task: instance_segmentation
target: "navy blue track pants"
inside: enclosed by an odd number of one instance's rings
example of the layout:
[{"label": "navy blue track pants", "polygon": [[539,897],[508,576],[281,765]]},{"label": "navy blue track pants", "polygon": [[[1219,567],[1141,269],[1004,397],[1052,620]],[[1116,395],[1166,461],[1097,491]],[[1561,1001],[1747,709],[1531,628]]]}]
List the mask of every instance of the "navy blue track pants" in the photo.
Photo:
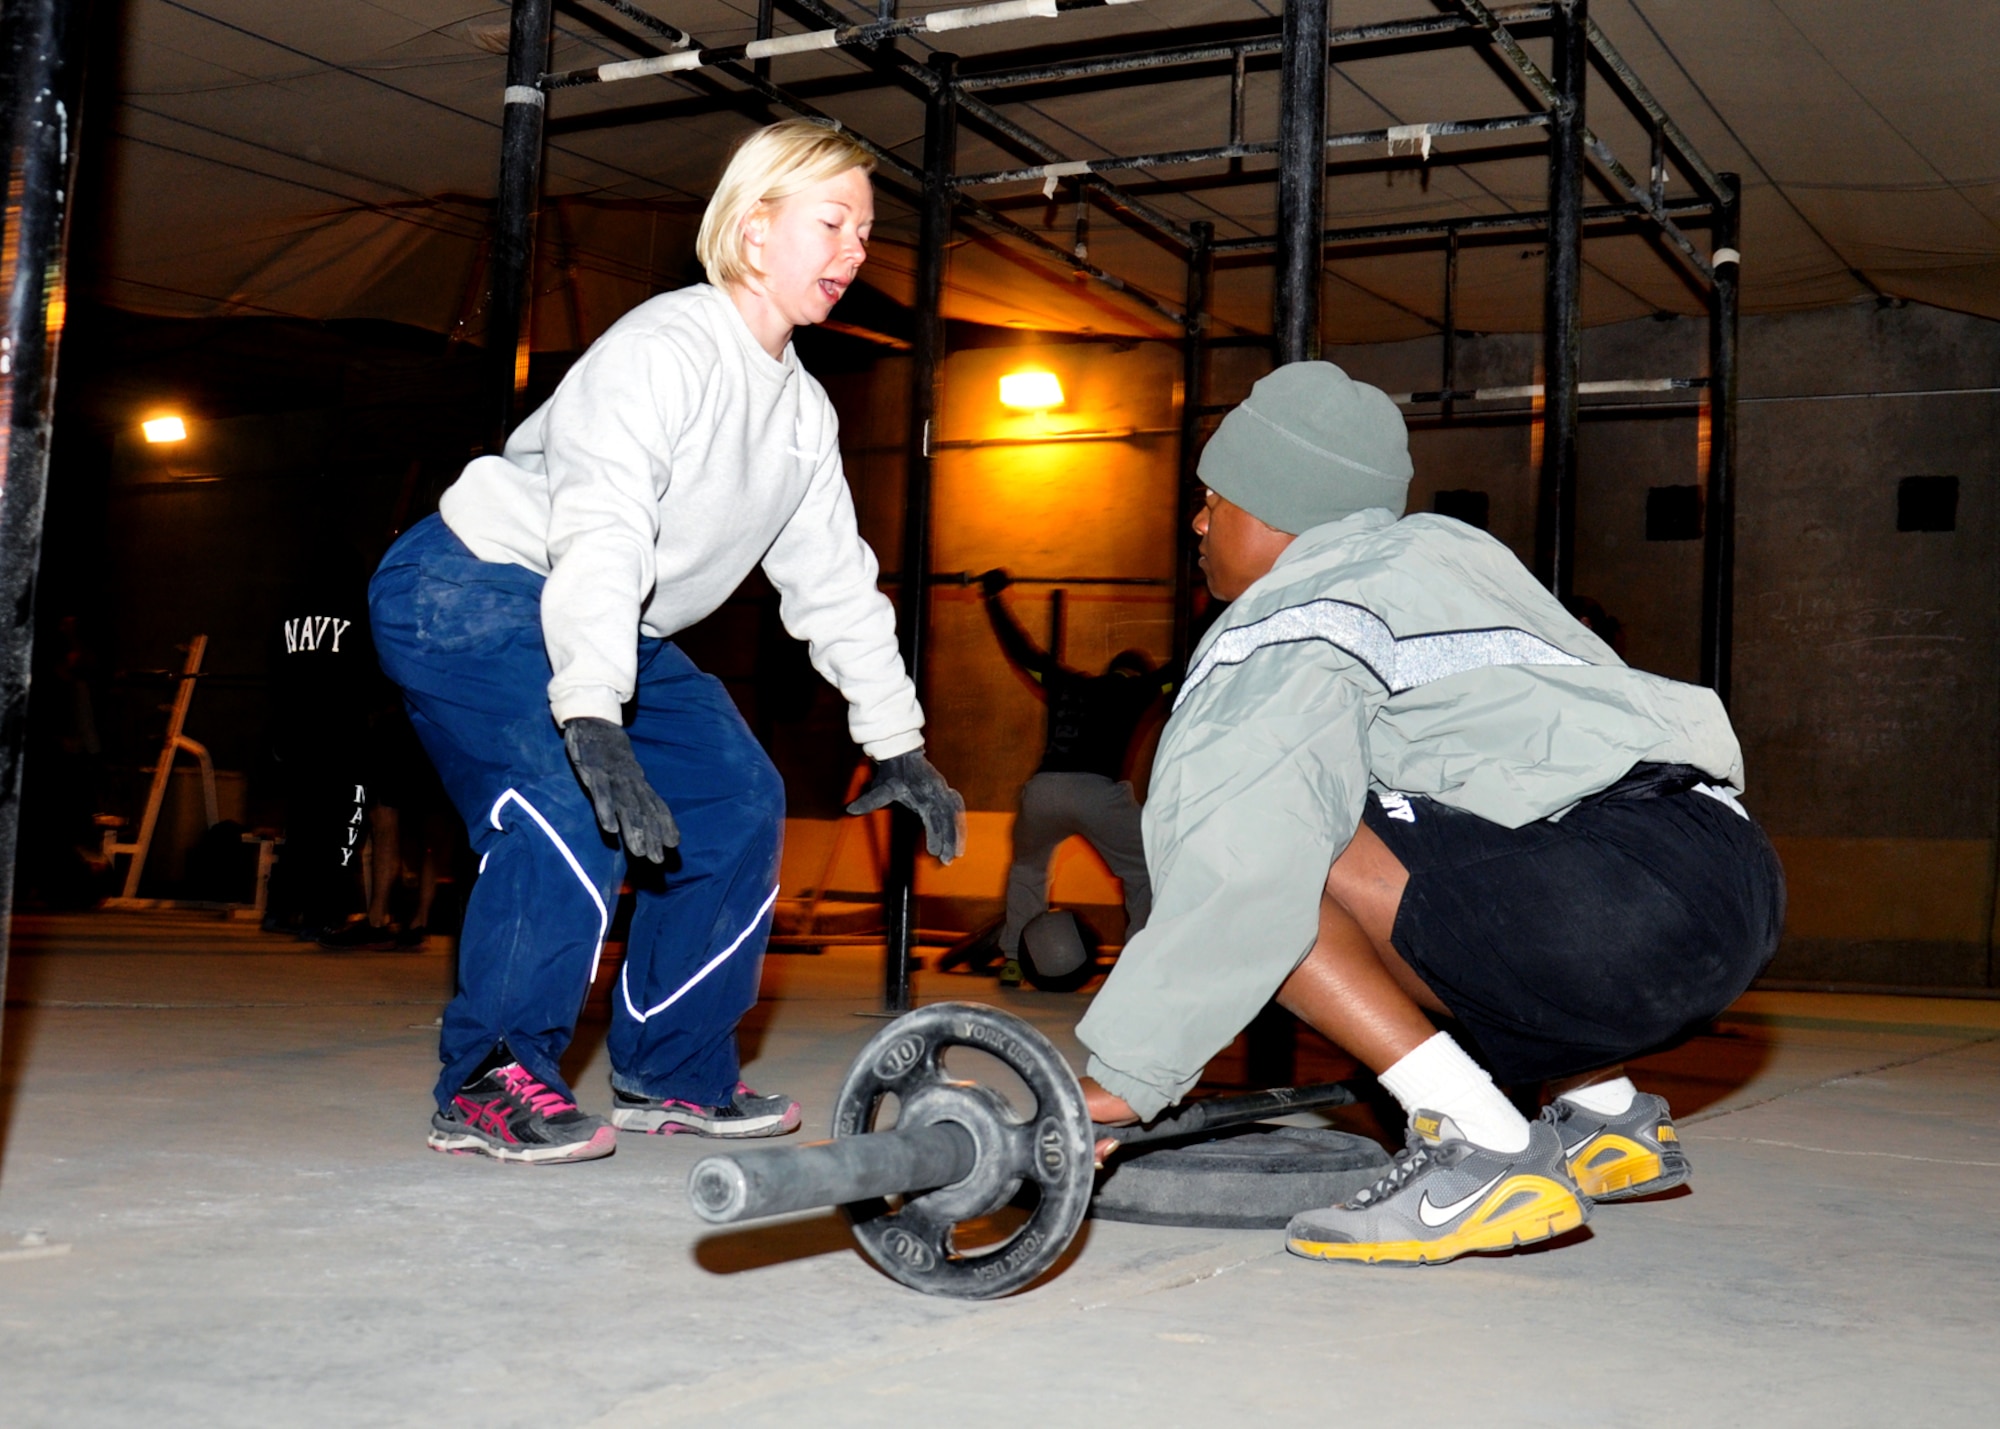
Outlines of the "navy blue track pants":
[{"label": "navy blue track pants", "polygon": [[[482,870],[467,904],[459,948],[458,992],[444,1014],[437,1099],[441,1107],[501,1042],[539,1080],[568,1091],[557,1067],[591,983],[626,867],[623,849],[600,830],[547,706],[551,667],[540,627],[542,577],[522,567],[479,560],[432,514],[401,536],[370,584],[371,617],[382,668],[403,690],[414,727],[468,828]],[[709,1106],[729,1099],[739,1078],[734,1026],[753,1004],[776,891],[784,801],[782,781],[722,687],[667,640],[638,637],[638,682],[629,732],[640,765],[673,812],[683,838],[662,879],[643,868],[624,963],[614,991],[609,1046],[615,1086]]]}]

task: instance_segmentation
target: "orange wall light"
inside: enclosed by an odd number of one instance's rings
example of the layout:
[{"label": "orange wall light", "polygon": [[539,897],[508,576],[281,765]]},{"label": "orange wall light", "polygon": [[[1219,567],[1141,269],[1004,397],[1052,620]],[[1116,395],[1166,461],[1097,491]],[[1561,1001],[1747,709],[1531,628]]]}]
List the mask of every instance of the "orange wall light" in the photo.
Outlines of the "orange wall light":
[{"label": "orange wall light", "polygon": [[1059,406],[1064,402],[1064,395],[1057,376],[1045,371],[1023,371],[1001,376],[999,384],[1000,401],[1005,407],[1028,410],[1043,410]]},{"label": "orange wall light", "polygon": [[188,439],[184,419],[177,415],[165,415],[143,421],[141,425],[146,441],[153,444],[179,442]]}]

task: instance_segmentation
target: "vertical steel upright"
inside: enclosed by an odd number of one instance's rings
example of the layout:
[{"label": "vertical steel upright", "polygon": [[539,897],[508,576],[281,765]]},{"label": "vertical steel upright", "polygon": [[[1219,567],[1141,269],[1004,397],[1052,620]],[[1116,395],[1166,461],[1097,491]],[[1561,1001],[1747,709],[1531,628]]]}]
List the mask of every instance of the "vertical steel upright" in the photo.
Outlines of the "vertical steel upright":
[{"label": "vertical steel upright", "polygon": [[1279,193],[1273,331],[1277,364],[1316,359],[1320,356],[1320,290],[1323,261],[1325,146],[1329,0],[1287,0],[1282,21],[1281,105],[1278,159]]},{"label": "vertical steel upright", "polygon": [[1448,424],[1454,415],[1454,394],[1457,382],[1456,321],[1456,295],[1460,239],[1456,228],[1447,231],[1446,239],[1441,331],[1442,353],[1440,418]]},{"label": "vertical steel upright", "polygon": [[1741,185],[1737,174],[1718,174],[1727,188],[1713,215],[1711,264],[1714,275],[1710,292],[1708,408],[1709,441],[1704,530],[1701,654],[1701,680],[1716,691],[1726,706],[1730,700],[1733,635],[1733,584],[1735,553],[1738,296],[1740,257],[1736,248],[1739,232]]},{"label": "vertical steel upright", "polygon": [[[941,303],[953,211],[957,116],[956,56],[938,51],[929,60],[934,85],[927,102],[916,289],[909,420],[906,448],[906,490],[898,624],[902,657],[921,698],[924,689],[929,598],[933,425],[937,411],[937,386],[945,342]],[[900,805],[894,805],[883,897],[887,937],[883,1008],[890,1012],[908,1011],[917,919],[915,876],[917,851],[923,830],[917,815]]]},{"label": "vertical steel upright", "polygon": [[547,97],[538,82],[548,67],[554,0],[513,0],[502,125],[501,154],[490,249],[486,335],[487,365],[482,420],[488,450],[499,451],[518,413],[518,400],[526,385],[528,336],[523,327],[528,313],[540,195]]},{"label": "vertical steel upright", "polygon": [[1586,0],[1555,0],[1551,7],[1551,78],[1556,89],[1548,130],[1548,235],[1545,276],[1543,379],[1543,439],[1535,552],[1537,577],[1558,597],[1570,595],[1574,577],[1578,404],[1580,369],[1580,293],[1586,73],[1589,53]]},{"label": "vertical steel upright", "polygon": [[1184,311],[1183,370],[1176,497],[1177,528],[1172,651],[1176,667],[1184,670],[1192,652],[1192,596],[1198,576],[1198,542],[1190,526],[1201,495],[1197,473],[1205,382],[1208,292],[1212,267],[1213,222],[1198,219],[1191,223]]},{"label": "vertical steel upright", "polygon": [[[1326,104],[1329,0],[1287,0],[1284,13],[1278,170],[1279,196],[1273,326],[1276,364],[1319,359],[1321,343],[1320,290],[1323,261]],[[1274,1002],[1261,1011],[1246,1030],[1246,1071],[1252,1085],[1273,1086],[1290,1083],[1294,1076],[1296,1027],[1292,1017]]]},{"label": "vertical steel upright", "polygon": [[69,201],[74,188],[82,62],[89,6],[82,0],[8,0],[0,9],[0,113],[8,145],[9,183],[0,231],[0,302],[0,521],[0,988],[4,988],[17,848],[33,632],[33,589],[40,556],[65,280]]},{"label": "vertical steel upright", "polygon": [[[771,38],[774,32],[774,0],[759,0],[755,21],[756,26],[755,33],[757,39],[762,40]],[[767,57],[754,61],[753,72],[759,80],[768,80],[771,72],[771,62]]]}]

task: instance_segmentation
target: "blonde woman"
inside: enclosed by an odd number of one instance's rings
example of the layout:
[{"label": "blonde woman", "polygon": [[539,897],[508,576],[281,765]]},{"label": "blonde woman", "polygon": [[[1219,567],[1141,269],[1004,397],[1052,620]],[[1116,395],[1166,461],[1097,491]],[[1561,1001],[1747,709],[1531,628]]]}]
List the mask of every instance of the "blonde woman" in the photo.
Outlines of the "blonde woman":
[{"label": "blonde woman", "polygon": [[[863,263],[873,218],[869,155],[834,129],[792,120],[757,131],[733,155],[705,214],[696,249],[711,281],[653,298],[623,317],[576,362],[551,398],[512,434],[502,454],[474,459],[430,516],[392,547],[371,586],[371,611],[384,670],[403,688],[413,721],[468,826],[483,869],[466,907],[457,995],[443,1017],[432,1148],[532,1163],[593,1159],[614,1151],[616,1131],[769,1137],[799,1124],[797,1102],[741,1084],[733,1028],[754,1001],[776,888],[785,795],[778,775],[716,679],[697,670],[670,637],[715,610],[759,564],[780,594],[783,622],[850,704],[850,732],[877,765],[856,812],[901,800],[922,815],[931,853],[949,860],[963,847],[963,803],[923,756],[922,716],[844,479],[832,406],[789,346],[794,328],[825,320]],[[612,992],[610,1124],[579,1109],[557,1066],[596,968],[628,858],[665,867],[640,883],[625,959]]]}]

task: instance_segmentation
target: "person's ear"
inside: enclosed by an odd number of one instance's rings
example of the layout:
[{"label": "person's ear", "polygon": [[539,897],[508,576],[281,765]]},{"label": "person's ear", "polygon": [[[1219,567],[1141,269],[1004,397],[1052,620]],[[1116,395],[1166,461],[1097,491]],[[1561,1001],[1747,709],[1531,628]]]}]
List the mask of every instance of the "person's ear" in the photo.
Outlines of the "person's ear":
[{"label": "person's ear", "polygon": [[762,273],[761,255],[770,235],[772,223],[772,213],[768,204],[758,203],[743,220],[741,231],[744,256],[750,267]]}]

